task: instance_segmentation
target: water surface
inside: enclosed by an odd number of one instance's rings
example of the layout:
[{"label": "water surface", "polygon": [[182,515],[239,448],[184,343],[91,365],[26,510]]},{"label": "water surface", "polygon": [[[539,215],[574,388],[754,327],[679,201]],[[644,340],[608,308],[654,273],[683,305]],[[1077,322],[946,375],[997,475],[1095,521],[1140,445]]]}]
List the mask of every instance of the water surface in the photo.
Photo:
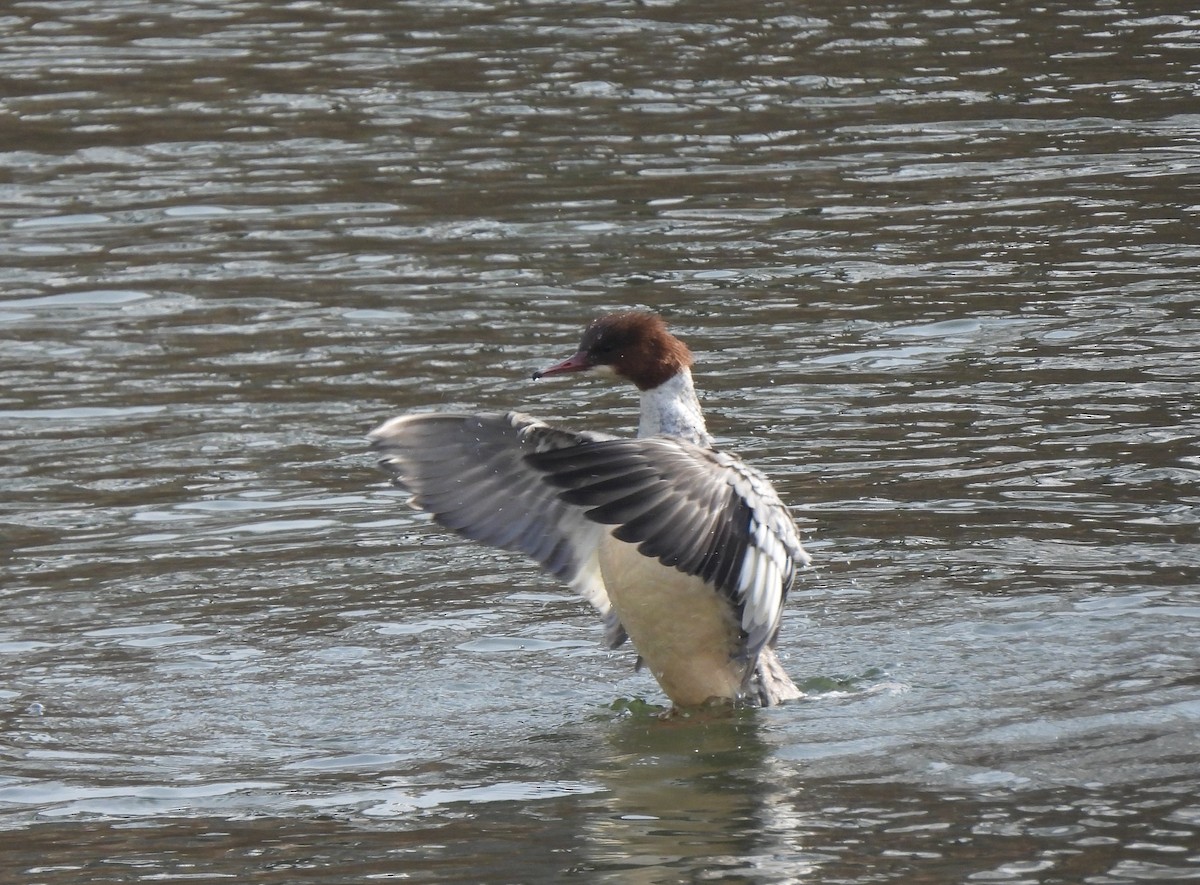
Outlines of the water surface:
[{"label": "water surface", "polygon": [[[1108,2],[1019,9],[961,4],[671,4],[18,2],[0,16],[0,382],[0,879],[51,883],[189,878],[326,883],[404,876],[420,881],[1081,882],[1103,884],[1200,879],[1200,591],[1200,360],[1198,201],[1200,17]],[[578,427],[630,432],[637,416],[631,395],[602,381],[529,383],[529,372],[571,352],[582,324],[598,312],[631,305],[660,309],[692,347],[711,431],[770,475],[798,518],[815,560],[790,604],[780,650],[806,701],[734,717],[662,723],[648,709],[664,700],[626,652],[607,652],[587,607],[518,558],[462,543],[429,526],[373,468],[362,438],[378,421],[409,408],[519,408]]]}]

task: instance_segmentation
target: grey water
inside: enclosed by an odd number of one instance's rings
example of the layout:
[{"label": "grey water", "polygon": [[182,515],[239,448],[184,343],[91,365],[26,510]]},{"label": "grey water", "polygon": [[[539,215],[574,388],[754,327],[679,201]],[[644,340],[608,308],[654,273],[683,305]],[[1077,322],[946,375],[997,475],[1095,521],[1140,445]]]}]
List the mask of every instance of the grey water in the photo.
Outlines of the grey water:
[{"label": "grey water", "polygon": [[[0,882],[59,883],[218,880],[325,884],[398,877],[423,882],[1127,883],[1200,880],[1200,16],[1141,1],[1069,4],[621,2],[12,0],[0,16]],[[626,651],[608,652],[588,607],[518,557],[463,543],[430,525],[374,467],[362,437],[379,421],[411,408],[520,409],[573,427],[632,433],[634,396],[604,380],[529,381],[530,371],[569,354],[591,316],[630,305],[660,310],[697,353],[696,380],[717,442],[766,471],[795,513],[815,562],[788,603],[780,652],[806,700],[732,716],[660,721],[661,692]]]}]

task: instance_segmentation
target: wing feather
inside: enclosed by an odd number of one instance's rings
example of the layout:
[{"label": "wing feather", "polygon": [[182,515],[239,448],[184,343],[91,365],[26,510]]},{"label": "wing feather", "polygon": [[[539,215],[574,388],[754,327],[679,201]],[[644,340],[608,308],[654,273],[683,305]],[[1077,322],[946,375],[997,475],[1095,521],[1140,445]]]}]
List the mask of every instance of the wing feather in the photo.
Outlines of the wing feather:
[{"label": "wing feather", "polygon": [[525,457],[538,452],[571,448],[605,439],[604,435],[561,431],[524,414],[514,413],[440,413],[407,415],[392,419],[374,430],[369,437],[382,465],[399,485],[413,492],[415,505],[431,513],[436,522],[470,539],[528,555],[587,599],[605,618],[609,645],[618,646],[626,637],[612,609],[596,561],[596,551],[606,528],[585,516],[584,509],[561,499],[559,488],[546,481],[545,475],[529,466]]},{"label": "wing feather", "polygon": [[370,435],[381,462],[437,522],[469,538],[527,554],[590,601],[605,618],[613,647],[625,638],[601,579],[596,552],[605,532],[638,546],[639,551],[683,572],[701,577],[729,600],[744,632],[744,654],[754,657],[775,641],[783,605],[799,569],[809,564],[791,516],[765,477],[733,456],[671,437],[627,439],[557,430],[529,416],[513,413],[440,413],[403,416],[387,422]]},{"label": "wing feather", "polygon": [[549,449],[527,455],[528,464],[547,475],[550,483],[563,489],[562,499],[587,508],[586,517],[615,526],[614,537],[639,545],[640,551],[684,572],[700,576],[730,599],[746,636],[746,654],[755,656],[776,636],[782,609],[798,568],[808,565],[793,519],[765,477],[733,456],[670,437],[597,440],[569,448]]}]

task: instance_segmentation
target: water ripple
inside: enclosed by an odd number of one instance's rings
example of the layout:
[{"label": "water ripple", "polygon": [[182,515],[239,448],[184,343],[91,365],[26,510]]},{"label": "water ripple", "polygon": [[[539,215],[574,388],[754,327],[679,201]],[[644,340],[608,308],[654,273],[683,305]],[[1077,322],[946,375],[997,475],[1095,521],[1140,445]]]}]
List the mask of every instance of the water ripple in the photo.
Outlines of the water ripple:
[{"label": "water ripple", "polygon": [[[664,2],[521,6],[421,0],[404,5],[24,1],[1,15],[4,147],[0,154],[0,555],[5,683],[0,689],[0,826],[24,830],[3,863],[12,880],[74,881],[101,858],[137,857],[138,876],[233,875],[331,858],[329,882],[390,874],[555,881],[567,870],[673,879],[722,874],[758,881],[805,875],[832,880],[1061,881],[1185,877],[1196,832],[1197,521],[1200,508],[1195,207],[1197,17],[1116,4],[1012,10],[953,5],[679,6]],[[660,308],[689,340],[713,433],[773,476],[817,554],[790,603],[780,650],[810,699],[728,723],[660,723],[643,711],[655,688],[626,655],[603,650],[589,612],[519,559],[457,542],[432,528],[372,468],[361,437],[376,421],[407,408],[520,408],[573,426],[629,431],[637,408],[605,384],[530,384],[531,370],[569,352],[586,317],[628,304]]]}]

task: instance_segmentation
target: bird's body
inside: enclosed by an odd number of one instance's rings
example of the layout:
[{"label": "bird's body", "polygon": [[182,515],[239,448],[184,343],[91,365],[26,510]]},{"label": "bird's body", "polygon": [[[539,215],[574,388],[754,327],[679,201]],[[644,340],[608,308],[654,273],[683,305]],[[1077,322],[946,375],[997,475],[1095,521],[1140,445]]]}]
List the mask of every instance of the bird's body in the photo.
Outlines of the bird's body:
[{"label": "bird's body", "polygon": [[645,665],[675,704],[683,707],[702,705],[711,698],[736,698],[745,691],[746,665],[739,661],[738,625],[733,608],[702,579],[682,572],[638,552],[636,545],[607,536],[602,540],[598,556],[602,576],[612,607]]},{"label": "bird's body", "polygon": [[606,367],[641,389],[641,420],[636,440],[558,429],[521,413],[440,413],[404,415],[385,423],[370,435],[383,465],[414,494],[413,503],[465,537],[529,555],[594,605],[604,618],[611,647],[630,639],[640,657],[677,708],[749,698],[768,706],[801,694],[784,672],[774,650],[783,605],[797,570],[809,563],[790,515],[765,477],[730,454],[713,449],[692,384],[690,353],[655,314],[632,312],[599,318],[586,329],[578,354],[534,377]]}]

